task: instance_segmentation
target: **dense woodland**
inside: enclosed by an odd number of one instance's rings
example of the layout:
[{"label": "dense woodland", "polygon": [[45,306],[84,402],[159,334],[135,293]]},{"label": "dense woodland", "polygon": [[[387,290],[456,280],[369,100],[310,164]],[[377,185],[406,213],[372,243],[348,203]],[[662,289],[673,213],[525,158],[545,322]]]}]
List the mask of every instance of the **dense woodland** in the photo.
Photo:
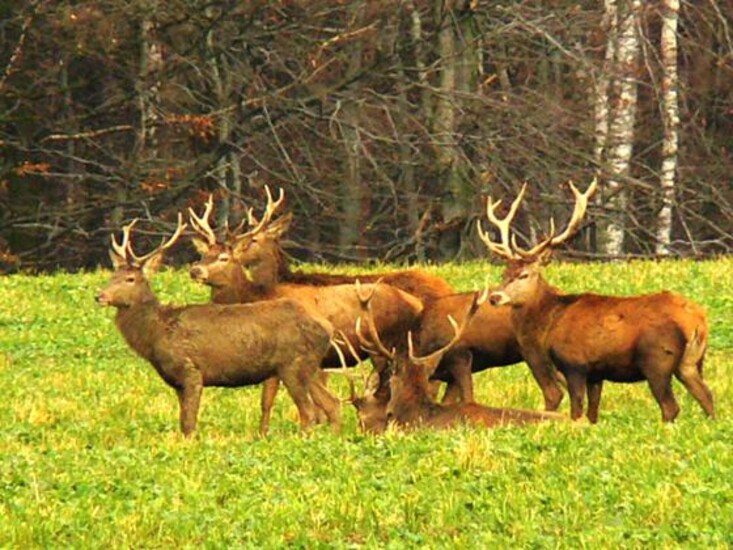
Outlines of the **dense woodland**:
[{"label": "dense woodland", "polygon": [[[531,184],[519,222],[522,238],[530,241],[546,233],[551,215],[564,220],[573,201],[565,183],[570,179],[583,189],[596,176],[602,185],[589,214],[589,223],[568,252],[575,256],[608,258],[635,255],[709,255],[731,252],[733,238],[733,4],[726,0],[491,1],[478,0],[290,1],[104,0],[66,1],[7,1],[0,5],[0,266],[3,271],[88,268],[107,263],[108,234],[135,217],[151,220],[139,227],[155,240],[173,227],[177,212],[200,207],[214,193],[218,225],[238,223],[247,207],[262,207],[265,185],[284,189],[294,220],[288,242],[294,257],[314,261],[440,261],[489,256],[476,235],[476,221],[484,215],[484,196],[513,198],[523,181]],[[172,262],[190,260],[194,251],[185,245],[172,253]]]}]

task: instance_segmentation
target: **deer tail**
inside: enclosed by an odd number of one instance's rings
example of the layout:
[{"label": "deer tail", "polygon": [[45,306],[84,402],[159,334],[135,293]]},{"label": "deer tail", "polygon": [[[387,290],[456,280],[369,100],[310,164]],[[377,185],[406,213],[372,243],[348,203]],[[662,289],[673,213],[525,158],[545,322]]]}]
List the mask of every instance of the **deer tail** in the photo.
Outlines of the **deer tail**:
[{"label": "deer tail", "polygon": [[707,347],[707,327],[704,325],[697,326],[688,339],[682,356],[680,362],[680,371],[684,373],[696,371],[702,376],[702,371],[703,361]]}]

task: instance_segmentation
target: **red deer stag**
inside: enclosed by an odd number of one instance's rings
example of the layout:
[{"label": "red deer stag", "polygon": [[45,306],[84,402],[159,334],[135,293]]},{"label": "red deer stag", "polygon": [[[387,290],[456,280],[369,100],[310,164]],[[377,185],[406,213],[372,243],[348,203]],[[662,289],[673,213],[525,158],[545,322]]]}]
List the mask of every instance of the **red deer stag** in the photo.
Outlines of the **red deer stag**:
[{"label": "red deer stag", "polygon": [[556,236],[553,221],[548,239],[528,250],[521,249],[514,237],[510,238],[510,225],[526,189],[525,185],[503,220],[495,216],[498,205],[489,198],[486,205],[487,218],[500,230],[501,242],[495,242],[479,227],[480,236],[490,250],[508,261],[500,287],[491,294],[490,301],[494,305],[508,304],[512,306],[512,319],[524,358],[535,371],[550,371],[555,367],[566,377],[571,403],[571,419],[582,417],[586,390],[588,397],[587,418],[593,423],[597,422],[603,381],[632,382],[647,380],[653,394],[661,408],[664,421],[673,421],[680,410],[670,387],[672,375],[680,380],[709,416],[714,417],[713,398],[702,377],[702,369],[708,334],[706,315],[701,307],[682,297],[667,291],[640,296],[620,297],[587,293],[565,294],[548,284],[542,274],[541,267],[548,262],[552,250],[576,233],[586,212],[589,197],[595,192],[598,183],[594,180],[583,194],[570,182],[575,199],[574,210],[566,229]]},{"label": "red deer stag", "polygon": [[338,429],[340,422],[339,402],[321,384],[317,375],[318,365],[329,349],[332,328],[328,322],[315,319],[298,303],[292,300],[278,300],[252,305],[208,305],[164,306],[159,303],[147,279],[160,265],[164,251],[172,246],[185,228],[179,214],[178,225],[172,237],[151,252],[141,257],[132,252],[130,233],[136,221],[124,227],[122,242],[118,244],[113,235],[110,254],[115,270],[110,282],[97,296],[98,304],[116,307],[115,323],[130,347],[153,366],[164,381],[176,391],[180,407],[180,426],[184,436],[189,436],[195,429],[203,386],[236,387],[257,384],[275,375],[284,382],[299,411],[301,424],[306,427],[312,422],[314,414],[312,401],[327,412],[334,427]]},{"label": "red deer stag", "polygon": [[[464,332],[487,298],[488,290],[473,293],[460,326],[451,316],[446,317],[453,329],[453,338],[442,347],[425,356],[415,356],[412,334],[408,333],[407,354],[388,347],[381,340],[378,329],[375,325],[371,305],[372,294],[365,294],[357,282],[357,291],[364,314],[357,322],[356,333],[362,347],[374,354],[380,354],[395,365],[387,392],[379,388],[374,393],[358,398],[351,380],[351,400],[357,411],[362,429],[375,433],[383,431],[390,421],[403,428],[412,428],[420,426],[443,428],[461,424],[468,424],[489,427],[508,424],[520,424],[566,418],[556,413],[489,407],[473,403],[437,403],[431,398],[432,389],[429,379],[447,353],[463,338]],[[368,337],[362,331],[362,319],[366,321]]]},{"label": "red deer stag", "polygon": [[[354,293],[352,284],[346,284],[325,286],[285,283],[272,286],[253,283],[249,278],[238,258],[239,248],[243,241],[236,230],[227,238],[218,238],[208,220],[213,208],[211,196],[201,217],[190,211],[192,225],[201,238],[195,238],[194,243],[203,258],[189,270],[192,278],[211,287],[213,301],[217,303],[247,303],[278,298],[290,298],[299,302],[310,311],[324,317],[354,342],[356,337],[354,331],[355,321],[361,312],[358,300]],[[422,303],[417,298],[390,285],[381,284],[375,294],[375,322],[389,342],[403,341],[406,331],[414,325],[422,310]],[[277,379],[266,382],[262,399],[262,430],[266,432],[269,415],[278,386]],[[272,215],[283,199],[273,202],[268,191],[268,205],[265,213],[255,228],[255,233],[259,233],[270,222]],[[331,350],[320,365],[325,368],[340,367],[338,354]],[[360,359],[367,355],[362,353]]]}]

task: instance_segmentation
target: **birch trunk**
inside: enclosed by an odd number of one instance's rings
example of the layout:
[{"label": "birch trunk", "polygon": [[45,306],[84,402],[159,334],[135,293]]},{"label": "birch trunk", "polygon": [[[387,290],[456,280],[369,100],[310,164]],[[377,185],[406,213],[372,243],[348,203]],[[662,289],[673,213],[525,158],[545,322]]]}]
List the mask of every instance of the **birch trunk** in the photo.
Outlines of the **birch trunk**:
[{"label": "birch trunk", "polygon": [[640,49],[638,15],[641,8],[641,0],[630,0],[622,5],[627,9],[618,11],[618,41],[616,49],[615,72],[617,93],[612,95],[616,100],[611,116],[608,138],[609,142],[607,163],[610,174],[606,184],[606,206],[610,213],[604,236],[604,250],[607,255],[617,256],[623,253],[623,247],[625,224],[625,213],[628,206],[628,198],[624,182],[630,174],[630,163],[633,151],[634,133],[638,92],[637,85],[638,62]]},{"label": "birch trunk", "polygon": [[662,149],[661,190],[662,198],[662,205],[657,220],[657,233],[656,254],[661,255],[668,255],[670,250],[672,227],[672,211],[675,193],[678,144],[679,110],[678,99],[677,33],[679,10],[679,0],[663,0],[663,23],[661,35],[661,54],[663,69],[662,90],[664,135]]}]

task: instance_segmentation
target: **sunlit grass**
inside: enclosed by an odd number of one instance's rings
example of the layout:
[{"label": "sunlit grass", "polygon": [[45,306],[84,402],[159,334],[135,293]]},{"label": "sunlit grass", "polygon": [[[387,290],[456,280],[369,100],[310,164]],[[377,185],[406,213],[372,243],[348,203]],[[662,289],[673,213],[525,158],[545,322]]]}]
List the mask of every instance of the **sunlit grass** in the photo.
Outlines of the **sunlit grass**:
[{"label": "sunlit grass", "polygon": [[[486,430],[463,428],[443,432],[389,433],[379,438],[358,434],[353,410],[344,409],[345,425],[339,436],[322,427],[305,436],[297,428],[295,410],[285,392],[278,396],[269,439],[258,439],[259,388],[205,389],[197,437],[185,442],[177,432],[177,400],[148,364],[133,355],[115,330],[111,310],[97,307],[92,298],[110,272],[32,277],[20,275],[0,278],[0,382],[3,391],[0,425],[0,546],[129,546],[144,547],[249,545],[254,546],[448,546],[661,546],[728,547],[733,545],[733,424],[732,418],[733,292],[730,282],[733,259],[701,262],[683,261],[550,265],[547,279],[568,292],[590,291],[626,295],[671,288],[707,307],[711,322],[711,347],[704,374],[716,398],[718,421],[710,422],[678,383],[674,389],[683,411],[674,425],[662,425],[659,409],[645,384],[605,384],[599,425],[553,424]],[[543,400],[525,365],[490,370],[475,376],[477,399],[492,404],[539,409]],[[207,290],[193,284],[185,272],[163,271],[153,283],[164,302],[207,302]],[[494,285],[500,279],[501,267],[480,263],[427,267],[465,291],[481,286],[487,274]],[[345,381],[332,377],[330,388],[345,397]]]}]

